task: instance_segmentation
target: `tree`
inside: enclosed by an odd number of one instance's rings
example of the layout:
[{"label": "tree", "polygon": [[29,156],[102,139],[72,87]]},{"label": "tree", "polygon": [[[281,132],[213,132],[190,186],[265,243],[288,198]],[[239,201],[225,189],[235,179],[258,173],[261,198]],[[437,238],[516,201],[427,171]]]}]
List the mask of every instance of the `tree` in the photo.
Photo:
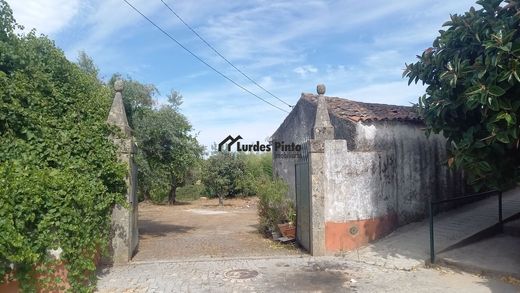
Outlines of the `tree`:
[{"label": "tree", "polygon": [[452,15],[451,20],[446,22],[432,46],[424,51],[417,62],[407,65],[403,75],[409,78],[409,83],[421,81],[427,85],[426,94],[419,99],[419,108],[427,127],[427,133],[442,133],[448,140],[449,158],[447,162],[450,166],[464,169],[469,183],[476,189],[487,188],[507,189],[517,184],[520,176],[520,139],[519,135],[520,99],[520,31],[518,27],[520,23],[520,3],[515,1],[481,0],[476,2],[483,7],[477,10],[473,7],[463,15]]},{"label": "tree", "polygon": [[243,175],[238,179],[237,187],[240,193],[247,196],[257,195],[259,186],[264,182],[269,181],[273,178],[272,173],[272,153],[237,153],[239,159],[243,161],[245,165]]},{"label": "tree", "polygon": [[244,162],[236,153],[226,152],[216,152],[206,160],[204,168],[202,181],[206,188],[206,192],[213,196],[218,196],[220,205],[223,205],[224,198],[229,195],[237,195],[240,191],[239,183],[242,179],[245,173],[245,169],[246,167]]},{"label": "tree", "polygon": [[86,73],[98,79],[99,70],[98,68],[91,57],[87,55],[85,51],[80,51],[78,55],[77,62],[78,65],[80,69],[81,69]]},{"label": "tree", "polygon": [[149,184],[153,180],[160,180],[165,181],[169,184],[168,202],[173,205],[176,201],[176,192],[177,188],[183,185],[190,169],[201,159],[203,149],[192,134],[192,127],[184,115],[180,114],[175,108],[179,105],[172,104],[168,104],[156,109],[146,109],[138,113],[134,117],[134,129],[139,151],[141,157],[140,160],[146,162],[148,173],[144,174],[145,180],[144,184]]},{"label": "tree", "polygon": [[183,98],[179,92],[172,90],[167,96],[167,104],[157,108],[155,98],[159,93],[155,85],[142,83],[129,77],[124,78],[118,73],[112,76],[108,83],[109,87],[113,89],[114,82],[118,79],[122,79],[126,82],[123,91],[123,101],[130,126],[134,131],[134,136],[138,145],[135,161],[138,167],[138,190],[140,198],[156,200],[160,198],[162,194],[161,190],[167,185],[168,191],[168,201],[173,204],[176,200],[176,190],[185,183],[186,176],[190,174],[190,170],[196,162],[200,159],[203,149],[192,134],[192,128],[185,116],[179,113]]},{"label": "tree", "polygon": [[152,109],[154,102],[154,98],[159,92],[154,84],[144,84],[129,77],[123,78],[121,74],[117,73],[113,75],[107,83],[114,93],[114,84],[116,80],[120,79],[124,80],[125,85],[122,92],[125,109],[130,127],[134,129],[134,116],[141,111],[146,111]]},{"label": "tree", "polygon": [[169,106],[175,110],[176,111],[178,111],[183,102],[183,96],[178,92],[174,90],[172,90],[171,89],[170,94],[167,95],[167,100],[169,104]]}]

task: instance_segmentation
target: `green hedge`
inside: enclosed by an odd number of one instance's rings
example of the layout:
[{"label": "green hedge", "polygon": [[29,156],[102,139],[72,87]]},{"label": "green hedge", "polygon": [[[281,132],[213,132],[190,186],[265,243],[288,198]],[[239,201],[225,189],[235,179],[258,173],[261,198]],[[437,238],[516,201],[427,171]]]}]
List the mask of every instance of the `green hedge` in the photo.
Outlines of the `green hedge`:
[{"label": "green hedge", "polygon": [[48,249],[63,248],[62,257],[69,271],[69,279],[73,292],[93,290],[90,279],[95,268],[93,258],[96,249],[106,244],[110,223],[111,209],[116,202],[123,202],[125,168],[117,161],[116,148],[108,138],[113,132],[106,122],[111,99],[109,90],[93,76],[89,75],[67,60],[62,52],[48,38],[31,33],[27,35],[16,35],[15,30],[16,26],[10,9],[4,0],[0,0],[0,208],[0,276],[13,270],[25,290],[35,290],[30,281],[34,276],[34,266],[49,261]]}]

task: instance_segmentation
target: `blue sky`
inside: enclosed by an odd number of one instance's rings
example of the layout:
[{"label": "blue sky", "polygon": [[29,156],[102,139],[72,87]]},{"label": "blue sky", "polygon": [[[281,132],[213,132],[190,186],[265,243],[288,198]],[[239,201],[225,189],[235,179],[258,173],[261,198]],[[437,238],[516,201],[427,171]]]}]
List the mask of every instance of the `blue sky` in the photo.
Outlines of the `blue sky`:
[{"label": "blue sky", "polygon": [[[232,62],[264,87],[290,104],[295,104],[303,92],[314,92],[318,82],[327,85],[327,94],[359,101],[405,105],[415,102],[424,90],[422,86],[407,86],[407,80],[400,78],[405,62],[414,62],[415,56],[430,46],[438,31],[451,14],[467,11],[474,1],[459,0],[339,1],[319,1],[315,0],[281,1],[254,0],[248,1],[181,1],[165,0],[181,17]],[[179,90],[184,97],[182,111],[192,123],[201,142],[207,146],[220,141],[228,135],[242,135],[247,142],[263,141],[275,131],[287,114],[266,104],[238,88],[206,67],[157,30],[121,0],[8,0],[18,22],[28,28],[36,28],[38,32],[49,35],[71,60],[75,60],[79,50],[84,50],[92,57],[100,69],[101,76],[107,78],[117,71],[142,82],[155,84],[161,93],[160,100],[172,89]],[[128,0],[200,57],[258,95],[285,109],[290,109],[253,85],[217,56],[192,33],[158,0]]]}]

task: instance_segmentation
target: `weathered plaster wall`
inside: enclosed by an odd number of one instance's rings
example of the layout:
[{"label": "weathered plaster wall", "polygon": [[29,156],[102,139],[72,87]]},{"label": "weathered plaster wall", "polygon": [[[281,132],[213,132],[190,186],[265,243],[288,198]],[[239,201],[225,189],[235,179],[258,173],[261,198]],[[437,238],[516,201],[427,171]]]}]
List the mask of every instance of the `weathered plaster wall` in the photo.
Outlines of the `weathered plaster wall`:
[{"label": "weathered plaster wall", "polygon": [[395,176],[390,172],[387,173],[382,170],[380,161],[386,161],[386,158],[381,158],[382,154],[375,152],[357,152],[347,151],[347,145],[345,140],[332,140],[325,143],[325,157],[324,178],[327,187],[326,192],[325,217],[326,221],[343,222],[354,220],[374,218],[394,212],[396,209],[395,204],[396,200],[395,189],[392,185]]},{"label": "weathered plaster wall", "polygon": [[327,179],[329,183],[328,198],[331,202],[330,220],[350,220],[371,218],[387,214],[391,212],[398,212],[399,223],[407,223],[418,219],[425,215],[427,198],[440,198],[450,195],[462,193],[464,187],[460,174],[449,170],[445,165],[446,157],[445,139],[439,135],[432,135],[428,138],[423,133],[421,125],[388,121],[389,122],[361,123],[356,124],[355,149],[351,148],[345,140],[327,141],[325,150],[327,160],[328,174]]},{"label": "weathered plaster wall", "polygon": [[390,122],[360,123],[356,124],[355,150],[349,149],[346,140],[333,140],[325,142],[325,157],[324,178],[326,182],[325,212],[326,246],[328,251],[349,250],[365,244],[389,233],[397,226],[423,218],[426,214],[428,199],[463,193],[464,185],[460,174],[451,171],[442,164],[446,160],[445,139],[439,135],[425,136],[420,125]]},{"label": "weathered plaster wall", "polygon": [[374,151],[380,153],[381,180],[386,184],[390,184],[389,188],[396,197],[396,208],[399,212],[399,223],[404,224],[422,218],[425,213],[428,198],[440,199],[452,195],[464,193],[464,185],[461,174],[448,169],[445,163],[447,158],[445,137],[433,134],[429,137],[425,137],[422,124],[402,123],[395,121],[386,121],[371,123],[360,123],[356,125],[356,152]]},{"label": "weathered plaster wall", "polygon": [[[278,141],[280,142],[302,144],[306,143],[312,137],[312,128],[314,124],[316,106],[301,98],[297,104],[276,132],[271,136],[272,144]],[[289,188],[288,197],[295,202],[295,163],[301,160],[298,159],[284,158],[276,158],[277,153],[273,151],[273,173],[275,177],[281,178],[288,184]]]},{"label": "weathered plaster wall", "polygon": [[[271,138],[273,144],[277,141],[282,141],[289,143],[305,144],[308,140],[313,138],[312,130],[314,126],[316,114],[316,105],[304,99],[300,99],[294,108]],[[273,151],[273,170],[274,176],[279,177],[288,183],[289,187],[288,197],[294,201],[295,199],[295,170],[294,164],[301,160],[297,159],[275,158],[276,153]],[[355,135],[356,127],[355,123],[340,119],[330,114],[330,118],[336,139],[346,139],[350,145],[355,145]]]}]

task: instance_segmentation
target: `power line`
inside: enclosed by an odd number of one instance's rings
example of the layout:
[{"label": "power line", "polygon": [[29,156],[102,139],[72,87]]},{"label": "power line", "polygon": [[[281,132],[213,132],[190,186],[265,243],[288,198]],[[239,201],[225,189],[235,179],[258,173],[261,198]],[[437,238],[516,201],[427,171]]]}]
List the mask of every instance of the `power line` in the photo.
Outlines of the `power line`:
[{"label": "power line", "polygon": [[266,103],[284,112],[289,113],[289,112],[275,105],[252,92],[229,77],[209,64],[187,48],[178,41],[167,32],[154,22],[126,0],[122,0],[144,18],[164,34],[182,48],[189,53],[195,58],[208,67],[238,87],[257,98]]},{"label": "power line", "polygon": [[212,50],[220,57],[241,74],[258,87],[276,99],[290,107],[292,107],[293,106],[289,104],[266,89],[251,78],[241,70],[238,68],[225,57],[208,42],[188,24],[180,17],[180,15],[175,12],[164,0],[160,0],[189,30],[190,30],[202,41]]}]

